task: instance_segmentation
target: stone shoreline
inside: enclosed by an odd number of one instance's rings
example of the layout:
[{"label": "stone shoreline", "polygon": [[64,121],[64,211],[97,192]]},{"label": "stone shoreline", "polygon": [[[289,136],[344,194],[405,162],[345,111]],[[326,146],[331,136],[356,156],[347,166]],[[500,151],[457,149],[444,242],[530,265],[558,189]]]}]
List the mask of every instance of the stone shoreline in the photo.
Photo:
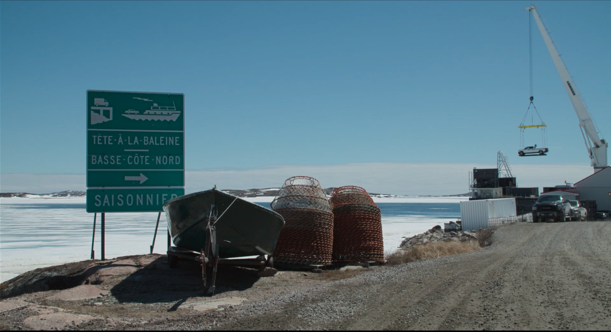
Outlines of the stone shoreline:
[{"label": "stone shoreline", "polygon": [[443,231],[440,226],[434,226],[433,228],[423,233],[404,239],[399,246],[400,249],[409,249],[417,245],[424,245],[429,243],[444,242],[460,242],[477,241],[476,232],[468,231]]}]

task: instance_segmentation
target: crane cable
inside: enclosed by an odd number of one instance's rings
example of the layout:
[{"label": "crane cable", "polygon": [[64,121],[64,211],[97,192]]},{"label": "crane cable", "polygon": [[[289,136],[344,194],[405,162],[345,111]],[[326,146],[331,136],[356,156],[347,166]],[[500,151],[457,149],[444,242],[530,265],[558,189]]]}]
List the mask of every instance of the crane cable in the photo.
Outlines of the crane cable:
[{"label": "crane cable", "polygon": [[[529,77],[530,99],[530,103],[519,127],[521,130],[521,140],[520,145],[523,146],[524,144],[523,139],[524,133],[524,129],[529,128],[541,128],[544,130],[545,125],[541,118],[533,101],[534,100],[533,93],[533,62],[532,39],[532,24],[531,13],[529,10],[528,14],[529,24]],[[532,105],[535,112],[539,119],[541,124],[537,125],[525,125],[525,121]],[[544,144],[545,140],[545,135],[543,131],[542,135],[543,135],[542,139]],[[533,118],[532,121],[533,124]]]},{"label": "crane cable", "polygon": [[529,112],[529,110],[532,106],[540,121],[541,125],[529,126],[527,127],[544,127],[546,126],[542,120],[533,101],[534,100],[533,93],[533,62],[532,39],[532,23],[531,14],[529,10],[528,14],[529,24],[529,77],[530,99],[530,103],[528,107],[524,117],[519,128],[526,129],[523,127],[526,127],[524,123],[527,116]]},{"label": "crane cable", "polygon": [[530,97],[530,101],[533,101],[533,69],[532,48],[532,21],[530,11],[528,12],[529,26],[529,75]]}]

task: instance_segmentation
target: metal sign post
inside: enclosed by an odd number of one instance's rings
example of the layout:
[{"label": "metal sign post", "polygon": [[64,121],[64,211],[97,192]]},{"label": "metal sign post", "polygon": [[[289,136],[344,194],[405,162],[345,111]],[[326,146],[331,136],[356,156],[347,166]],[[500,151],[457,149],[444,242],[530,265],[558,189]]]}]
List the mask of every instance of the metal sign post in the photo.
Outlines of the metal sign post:
[{"label": "metal sign post", "polygon": [[92,239],[91,257],[92,260],[95,259],[95,252],[94,248],[95,238],[96,220],[97,213],[95,213],[94,216],[93,230]]},{"label": "metal sign post", "polygon": [[185,164],[184,157],[184,94],[174,93],[126,92],[88,90],[86,99],[87,123],[87,167],[86,178],[87,188],[86,211],[90,213],[102,213],[101,225],[102,259],[104,259],[104,242],[105,212],[161,212],[163,203],[172,198],[184,195],[185,178],[184,173]]},{"label": "metal sign post", "polygon": [[150,247],[150,254],[154,253],[153,252],[154,247],[155,243],[156,235],[157,235],[158,227],[161,215],[161,211],[158,215],[157,221],[154,234],[152,245]]},{"label": "metal sign post", "polygon": [[101,216],[101,260],[105,260],[105,213],[102,213]]}]

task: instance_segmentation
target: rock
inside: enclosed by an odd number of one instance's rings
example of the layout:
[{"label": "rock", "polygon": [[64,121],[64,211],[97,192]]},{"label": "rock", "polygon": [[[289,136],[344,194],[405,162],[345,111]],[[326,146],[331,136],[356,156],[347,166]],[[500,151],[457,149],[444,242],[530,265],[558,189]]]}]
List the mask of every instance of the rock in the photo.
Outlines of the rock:
[{"label": "rock", "polygon": [[93,317],[88,315],[74,314],[63,312],[56,313],[52,313],[29,317],[25,319],[23,323],[28,327],[35,330],[42,330],[63,329],[70,325],[77,325],[82,323],[87,322],[93,319]]},{"label": "rock", "polygon": [[74,301],[86,299],[97,298],[105,295],[109,293],[109,291],[100,289],[92,285],[83,285],[61,291],[53,295],[46,298],[49,300],[53,300]]},{"label": "rock", "polygon": [[273,276],[279,271],[273,268],[267,267],[258,272],[258,276],[261,277],[266,277]]},{"label": "rock", "polygon": [[211,300],[207,299],[203,301],[188,305],[186,304],[180,306],[179,308],[184,309],[189,309],[199,311],[212,311],[223,310],[223,308],[219,308],[219,306],[225,306],[227,305],[232,308],[238,305],[247,300],[246,298],[234,297],[229,297],[221,299],[215,300]]},{"label": "rock", "polygon": [[23,308],[29,305],[27,302],[19,300],[7,300],[5,301],[1,301],[0,304],[0,313],[7,311]]},{"label": "rock", "polygon": [[463,235],[471,239],[476,240],[477,240],[477,237],[473,234],[465,232]]},{"label": "rock", "polygon": [[364,268],[361,266],[356,266],[348,265],[346,266],[345,266],[339,269],[341,271],[354,270],[358,270]]},{"label": "rock", "polygon": [[439,226],[436,226],[423,233],[404,239],[399,246],[400,249],[409,249],[417,244],[424,245],[428,243],[433,243],[442,241],[447,242],[460,242],[477,241],[477,237],[476,237],[474,232],[467,231],[465,232],[457,230],[458,231],[452,230],[454,231],[443,232]]}]

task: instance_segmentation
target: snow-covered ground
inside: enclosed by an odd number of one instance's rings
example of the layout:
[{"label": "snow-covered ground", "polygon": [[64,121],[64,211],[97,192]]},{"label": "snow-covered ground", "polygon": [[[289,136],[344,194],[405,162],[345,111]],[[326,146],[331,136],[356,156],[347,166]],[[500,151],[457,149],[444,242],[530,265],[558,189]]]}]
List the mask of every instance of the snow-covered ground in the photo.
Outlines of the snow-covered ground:
[{"label": "snow-covered ground", "polygon": [[[45,197],[32,194],[29,198],[0,198],[0,283],[8,280],[20,274],[37,268],[90,259],[92,244],[94,214],[85,212],[85,197]],[[149,253],[153,239],[158,213],[147,212],[145,213],[107,213],[105,219],[105,258]],[[383,213],[382,223],[385,252],[393,252],[404,238],[421,233],[436,225],[441,225],[449,219],[435,219],[424,216],[385,217]],[[374,198],[375,203],[456,203],[469,199],[464,197],[405,197],[401,198]],[[153,253],[165,254],[167,241],[167,226],[164,214],[162,213]],[[100,213],[96,219],[95,241],[94,246],[96,260],[101,258]],[[273,197],[245,198],[253,202],[271,202]]]}]

